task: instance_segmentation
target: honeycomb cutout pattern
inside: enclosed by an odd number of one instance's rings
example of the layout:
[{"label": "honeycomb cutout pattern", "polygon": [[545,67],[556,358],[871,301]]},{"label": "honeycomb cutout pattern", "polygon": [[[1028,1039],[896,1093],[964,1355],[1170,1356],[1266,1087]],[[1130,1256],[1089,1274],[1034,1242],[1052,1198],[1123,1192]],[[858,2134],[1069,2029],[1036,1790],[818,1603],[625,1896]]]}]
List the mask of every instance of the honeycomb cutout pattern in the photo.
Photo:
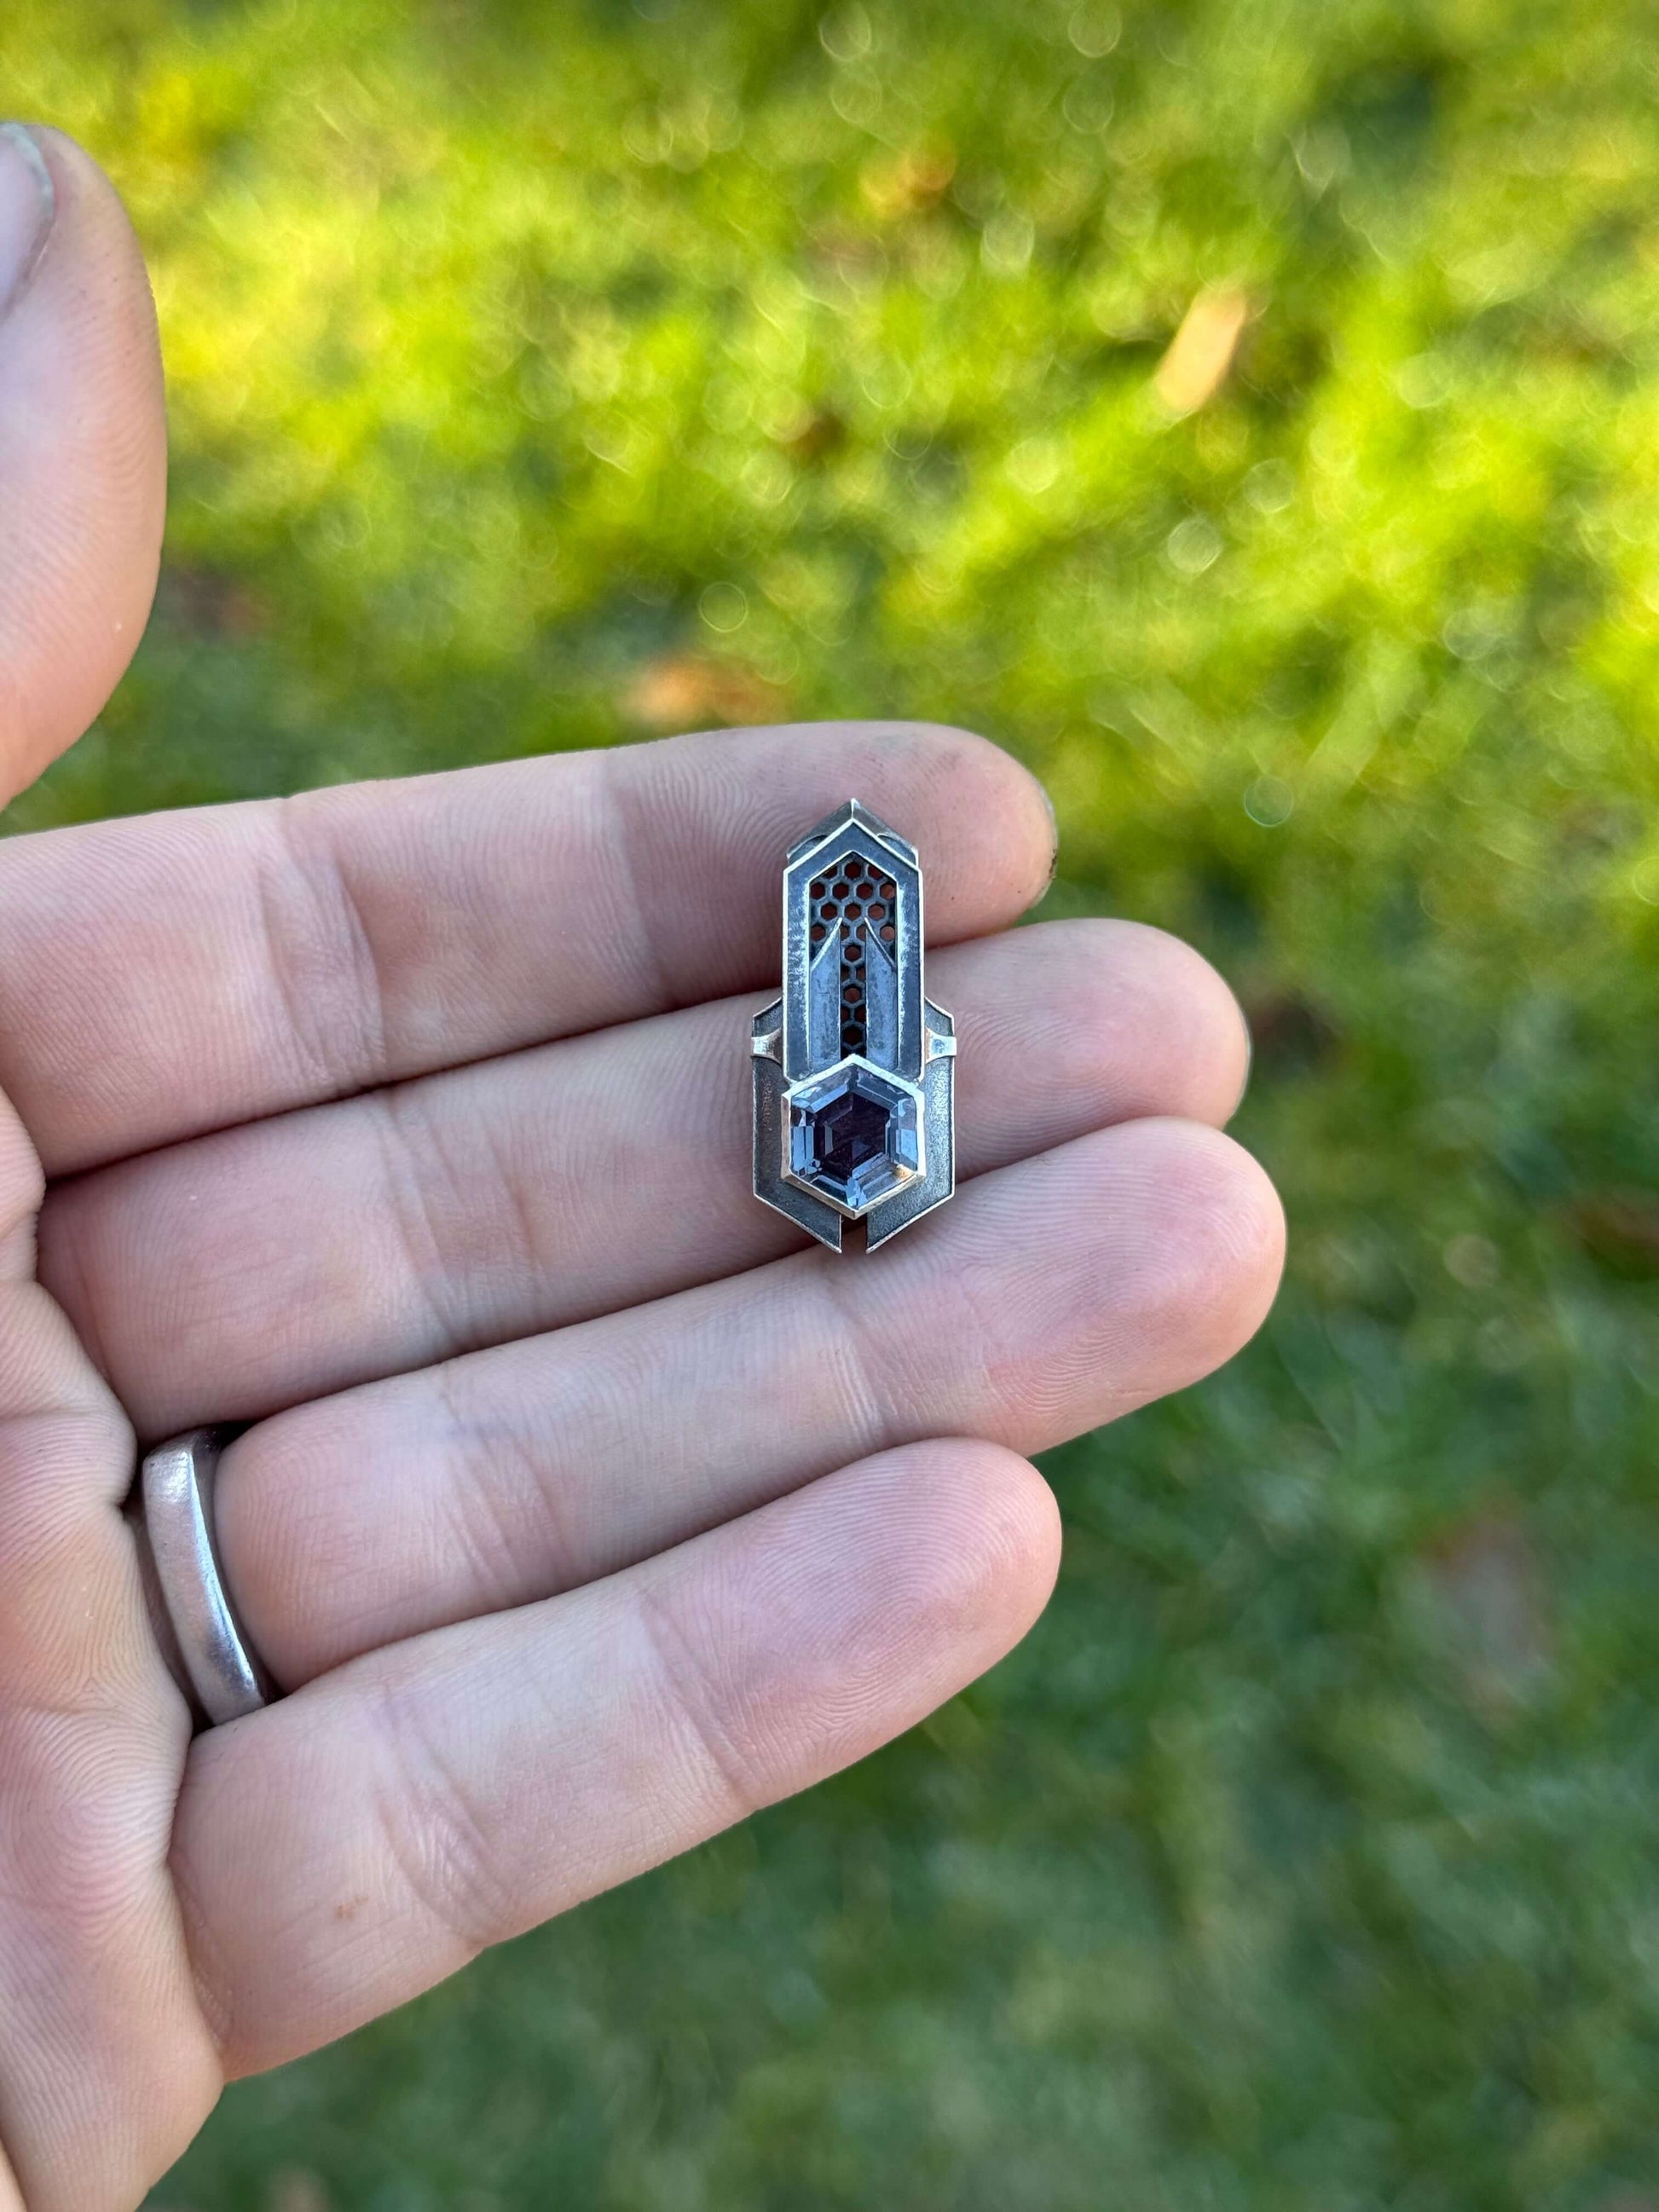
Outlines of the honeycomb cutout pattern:
[{"label": "honeycomb cutout pattern", "polygon": [[824,945],[833,935],[839,939],[839,982],[842,1013],[841,1043],[843,1053],[863,1053],[866,1043],[865,965],[868,944],[872,939],[890,946],[895,942],[895,883],[861,858],[851,854],[836,871],[815,878],[811,884],[811,942],[815,949]]}]

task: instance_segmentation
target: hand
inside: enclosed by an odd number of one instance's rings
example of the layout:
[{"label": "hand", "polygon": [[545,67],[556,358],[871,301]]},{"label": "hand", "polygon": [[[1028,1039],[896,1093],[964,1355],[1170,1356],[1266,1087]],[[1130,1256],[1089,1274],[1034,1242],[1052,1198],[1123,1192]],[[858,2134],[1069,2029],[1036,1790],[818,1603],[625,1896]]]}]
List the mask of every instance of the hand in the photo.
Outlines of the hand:
[{"label": "hand", "polygon": [[[14,839],[0,854],[0,2202],[48,2212],[129,2207],[199,2126],[226,2076],[291,2058],[410,1996],[477,1953],[863,1755],[959,1689],[1028,1629],[1055,1571],[1056,1508],[1024,1455],[1194,1379],[1244,1341],[1273,1295],[1282,1230],[1262,1174],[1221,1134],[1246,1068],[1244,1030],[1226,989],[1196,956],[1150,929],[1088,921],[998,935],[1045,885],[1052,820],[1025,772],[985,742],[951,731],[877,724],[716,735]],[[0,137],[1,752],[14,791],[85,726],[121,672],[153,591],[162,504],[162,403],[147,285],[114,196],[83,155],[46,134]],[[778,869],[787,842],[851,793],[902,828],[923,852],[937,945],[929,983],[961,1025],[959,1196],[867,1264],[813,1251],[748,1192],[747,1014],[776,987]],[[251,1635],[288,1695],[262,1713],[197,1738],[153,1640],[122,1504],[140,1439],[232,1419],[255,1423],[225,1455],[218,1498],[222,1565]],[[57,189],[51,234],[35,261],[40,155]]]}]

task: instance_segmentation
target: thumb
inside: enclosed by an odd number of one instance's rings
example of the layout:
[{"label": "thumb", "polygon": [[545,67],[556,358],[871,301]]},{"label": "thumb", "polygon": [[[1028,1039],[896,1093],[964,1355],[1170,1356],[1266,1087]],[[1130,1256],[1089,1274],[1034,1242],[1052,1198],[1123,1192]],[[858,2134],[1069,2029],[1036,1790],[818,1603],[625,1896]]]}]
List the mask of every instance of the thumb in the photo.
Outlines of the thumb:
[{"label": "thumb", "polygon": [[[40,1201],[40,1169],[17,1118],[0,1102],[0,2212],[132,2204],[200,2125],[222,2079],[182,1940],[166,1854],[188,1727],[149,1633],[131,1537],[116,1509],[133,1473],[133,1437],[121,1409],[33,1274],[30,1217]],[[15,793],[82,732],[123,672],[147,617],[157,572],[165,486],[164,422],[154,312],[139,252],[114,192],[88,157],[56,134],[0,125],[0,797]]]},{"label": "thumb", "polygon": [[114,189],[87,154],[59,134],[45,129],[0,125],[0,803],[16,794],[82,734],[104,705],[137,647],[155,592],[165,503],[166,450],[162,381],[153,302],[139,248]]}]

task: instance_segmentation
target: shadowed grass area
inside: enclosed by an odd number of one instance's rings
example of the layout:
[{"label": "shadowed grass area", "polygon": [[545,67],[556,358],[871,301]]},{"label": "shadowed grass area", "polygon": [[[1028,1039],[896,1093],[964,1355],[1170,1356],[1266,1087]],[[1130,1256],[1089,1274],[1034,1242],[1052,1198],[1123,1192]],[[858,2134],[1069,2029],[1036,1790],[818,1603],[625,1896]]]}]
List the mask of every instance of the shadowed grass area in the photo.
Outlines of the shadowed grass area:
[{"label": "shadowed grass area", "polygon": [[734,720],[882,712],[971,723],[1008,742],[1049,780],[1066,836],[1053,910],[1128,912],[1190,934],[1236,981],[1255,1020],[1258,1068],[1241,1128],[1285,1188],[1293,1229],[1289,1285],[1264,1337],[1223,1376],[1054,1457],[1070,1542],[1048,1618],[995,1675],[868,1766],[530,1939],[338,2050],[234,2091],[156,2203],[208,2212],[595,2207],[595,2212],[1642,2212],[1659,2204],[1659,144],[1650,18],[1633,0],[1229,0],[766,4],[12,0],[0,40],[5,106],[77,131],[112,167],[155,256],[178,457],[168,574],[140,663],[96,733],[11,816],[16,827]]}]

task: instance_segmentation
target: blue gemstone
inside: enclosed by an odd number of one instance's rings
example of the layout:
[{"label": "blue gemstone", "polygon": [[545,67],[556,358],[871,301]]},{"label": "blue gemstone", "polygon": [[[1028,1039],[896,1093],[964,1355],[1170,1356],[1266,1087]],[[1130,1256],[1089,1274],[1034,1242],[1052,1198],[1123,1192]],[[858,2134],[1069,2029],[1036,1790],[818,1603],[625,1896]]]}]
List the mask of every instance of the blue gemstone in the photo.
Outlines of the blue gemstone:
[{"label": "blue gemstone", "polygon": [[803,1086],[791,1104],[790,1165],[793,1176],[846,1207],[859,1212],[901,1187],[920,1170],[921,1146],[914,1097],[870,1066],[854,1066]]},{"label": "blue gemstone", "polygon": [[815,1168],[843,1183],[871,1161],[885,1155],[891,1115],[888,1107],[851,1089],[810,1118],[811,1144]]}]

